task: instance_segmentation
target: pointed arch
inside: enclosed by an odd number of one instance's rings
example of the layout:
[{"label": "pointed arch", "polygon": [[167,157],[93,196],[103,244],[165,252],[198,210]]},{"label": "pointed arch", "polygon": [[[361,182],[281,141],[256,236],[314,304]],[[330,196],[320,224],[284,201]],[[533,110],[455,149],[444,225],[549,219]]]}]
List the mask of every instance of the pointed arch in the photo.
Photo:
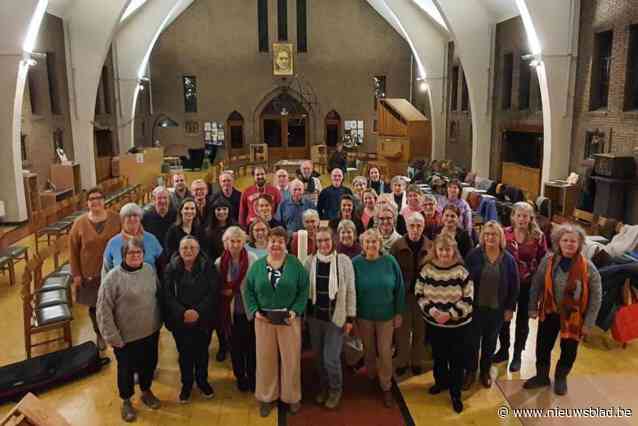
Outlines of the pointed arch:
[{"label": "pointed arch", "polygon": [[228,146],[231,150],[240,149],[244,148],[245,133],[244,132],[244,120],[242,115],[238,111],[234,110],[229,115],[227,119],[226,127],[228,130]]},{"label": "pointed arch", "polygon": [[342,125],[341,118],[337,111],[333,110],[329,111],[325,119],[325,142],[328,147],[334,147],[341,138]]}]

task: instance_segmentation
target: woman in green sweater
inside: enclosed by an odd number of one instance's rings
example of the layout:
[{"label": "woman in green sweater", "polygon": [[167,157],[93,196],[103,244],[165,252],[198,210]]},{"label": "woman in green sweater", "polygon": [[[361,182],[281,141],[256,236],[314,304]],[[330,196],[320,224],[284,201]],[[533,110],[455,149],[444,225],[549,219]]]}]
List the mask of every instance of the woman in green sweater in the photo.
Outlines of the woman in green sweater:
[{"label": "woman in green sweater", "polygon": [[[401,314],[404,309],[405,290],[401,270],[393,256],[381,254],[383,238],[377,229],[369,229],[360,236],[363,254],[354,258],[353,262],[357,300],[357,328],[364,345],[365,353],[365,362],[369,377],[373,380],[378,371],[378,376],[383,395],[384,403],[388,408],[394,404],[391,392],[392,364],[392,344],[394,329],[400,327],[402,319]],[[377,368],[377,353],[379,359]]]},{"label": "woman in green sweater", "polygon": [[301,393],[301,322],[300,318],[304,312],[308,298],[309,280],[308,274],[297,258],[286,253],[287,233],[283,227],[273,228],[268,236],[267,255],[254,263],[249,269],[244,297],[249,314],[255,317],[256,353],[258,354],[256,368],[256,388],[255,395],[260,404],[260,415],[266,418],[270,413],[275,401],[280,399],[289,405],[289,410],[293,415],[300,409]]}]

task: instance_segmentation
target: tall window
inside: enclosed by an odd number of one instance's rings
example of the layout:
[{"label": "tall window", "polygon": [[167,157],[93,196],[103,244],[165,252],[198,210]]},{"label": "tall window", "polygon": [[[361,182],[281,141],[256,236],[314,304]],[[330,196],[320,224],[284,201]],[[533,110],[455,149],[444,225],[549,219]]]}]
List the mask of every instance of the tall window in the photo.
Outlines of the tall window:
[{"label": "tall window", "polygon": [[468,111],[469,109],[469,94],[466,80],[464,72],[461,75],[462,87],[461,106],[461,110],[464,111]]},{"label": "tall window", "polygon": [[513,75],[513,53],[508,53],[503,56],[503,65],[502,88],[502,100],[501,107],[506,110],[511,108],[512,89]]},{"label": "tall window", "polygon": [[452,70],[451,88],[450,103],[450,109],[454,111],[458,109],[458,90],[459,70],[459,66],[454,66]]},{"label": "tall window", "polygon": [[341,120],[340,116],[336,111],[332,110],[326,116],[325,124],[326,126],[326,145],[330,147],[334,147],[340,139],[340,134]]},{"label": "tall window", "polygon": [[258,0],[258,34],[259,52],[268,52],[269,50],[268,20],[268,0]]},{"label": "tall window", "polygon": [[590,101],[590,110],[602,109],[606,109],[608,105],[609,86],[613,35],[612,31],[606,31],[594,35],[594,46],[592,66]]},{"label": "tall window", "polygon": [[185,112],[190,113],[197,113],[197,84],[196,77],[187,75],[183,77],[184,104]]},{"label": "tall window", "polygon": [[243,148],[244,142],[244,135],[243,130],[244,120],[241,114],[237,111],[233,111],[229,116],[227,122],[227,127],[229,131],[230,141],[230,145],[231,149],[239,149]]},{"label": "tall window", "polygon": [[386,76],[380,75],[373,77],[374,87],[374,95],[373,99],[374,103],[374,110],[377,111],[377,103],[378,99],[385,98],[386,94]]},{"label": "tall window", "polygon": [[521,59],[519,62],[519,89],[518,98],[519,110],[528,110],[530,107],[530,94],[531,72],[531,66],[525,61]]},{"label": "tall window", "polygon": [[307,52],[307,0],[297,0],[297,52]]},{"label": "tall window", "polygon": [[288,41],[287,16],[287,0],[278,0],[277,16],[278,18],[278,41]]},{"label": "tall window", "polygon": [[625,110],[634,110],[638,109],[638,24],[635,24],[630,27],[630,35],[628,51],[625,90]]},{"label": "tall window", "polygon": [[46,61],[47,73],[49,85],[49,94],[51,110],[52,114],[57,115],[62,114],[61,107],[62,102],[60,98],[60,94],[58,89],[56,69],[55,66],[55,54],[52,52],[48,52],[46,55]]}]

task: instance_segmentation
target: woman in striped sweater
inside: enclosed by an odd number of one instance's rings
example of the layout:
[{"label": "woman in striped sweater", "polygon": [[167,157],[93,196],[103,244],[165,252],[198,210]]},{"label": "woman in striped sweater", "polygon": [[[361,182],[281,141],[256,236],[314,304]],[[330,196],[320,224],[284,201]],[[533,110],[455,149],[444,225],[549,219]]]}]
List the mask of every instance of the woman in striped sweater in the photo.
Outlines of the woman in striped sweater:
[{"label": "woman in striped sweater", "polygon": [[454,410],[459,413],[464,409],[461,400],[461,391],[464,369],[464,358],[472,317],[472,309],[474,294],[473,284],[460,256],[455,239],[444,232],[435,239],[434,248],[429,254],[415,287],[415,295],[425,321],[432,346],[434,362],[434,373],[435,383],[429,390],[429,394],[437,394],[444,390],[449,389]]}]

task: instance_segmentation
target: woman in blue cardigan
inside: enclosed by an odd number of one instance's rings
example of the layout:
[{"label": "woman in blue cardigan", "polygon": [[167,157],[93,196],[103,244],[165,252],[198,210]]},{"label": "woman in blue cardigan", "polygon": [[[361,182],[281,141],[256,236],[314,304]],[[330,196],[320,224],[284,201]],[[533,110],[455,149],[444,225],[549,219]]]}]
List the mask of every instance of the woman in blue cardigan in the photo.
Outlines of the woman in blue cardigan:
[{"label": "woman in blue cardigan", "polygon": [[512,255],[505,249],[506,243],[503,228],[495,221],[489,221],[483,227],[480,237],[480,245],[470,251],[466,258],[466,266],[474,283],[474,310],[472,322],[471,345],[470,355],[467,359],[466,372],[463,389],[468,390],[474,382],[476,377],[476,372],[479,367],[479,348],[481,353],[480,362],[480,380],[484,387],[489,388],[492,384],[490,369],[499,331],[503,322],[511,320],[519,292],[519,278],[516,263]]}]

